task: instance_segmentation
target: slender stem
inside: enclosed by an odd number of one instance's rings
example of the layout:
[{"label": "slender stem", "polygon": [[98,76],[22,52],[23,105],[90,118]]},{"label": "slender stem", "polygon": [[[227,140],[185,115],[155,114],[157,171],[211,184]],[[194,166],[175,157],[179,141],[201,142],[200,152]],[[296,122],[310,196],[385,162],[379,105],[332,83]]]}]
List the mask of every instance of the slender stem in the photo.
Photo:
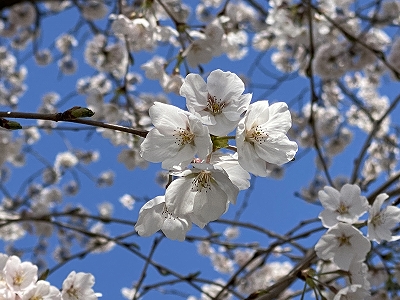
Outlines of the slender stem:
[{"label": "slender stem", "polygon": [[71,119],[65,118],[59,113],[52,114],[36,113],[14,112],[8,112],[0,111],[0,117],[6,118],[25,119],[31,119],[48,120],[56,122],[62,121],[64,122],[77,123],[97,127],[109,129],[128,133],[143,137],[146,137],[148,131],[138,130],[131,128],[119,125],[111,124],[93,120],[87,119]]}]

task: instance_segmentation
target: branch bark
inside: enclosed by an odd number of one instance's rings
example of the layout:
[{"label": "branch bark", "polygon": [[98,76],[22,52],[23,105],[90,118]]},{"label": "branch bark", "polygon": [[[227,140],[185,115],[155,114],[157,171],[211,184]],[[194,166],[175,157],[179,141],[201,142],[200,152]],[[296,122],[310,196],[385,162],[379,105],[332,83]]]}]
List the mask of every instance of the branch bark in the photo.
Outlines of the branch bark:
[{"label": "branch bark", "polygon": [[30,1],[24,0],[1,0],[0,3],[0,11],[5,10],[3,9],[8,8],[16,4],[22,3],[25,2],[29,2],[34,3],[38,2],[42,2],[45,0],[28,0]]}]

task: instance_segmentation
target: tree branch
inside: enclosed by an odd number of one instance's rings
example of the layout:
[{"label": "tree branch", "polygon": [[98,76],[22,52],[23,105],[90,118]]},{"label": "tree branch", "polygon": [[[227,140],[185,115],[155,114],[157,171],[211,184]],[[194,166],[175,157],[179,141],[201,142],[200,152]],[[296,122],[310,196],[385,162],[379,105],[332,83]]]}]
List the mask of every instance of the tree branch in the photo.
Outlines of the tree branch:
[{"label": "tree branch", "polygon": [[49,121],[60,122],[58,121],[77,123],[82,124],[114,130],[128,133],[136,135],[143,137],[146,137],[148,131],[139,130],[135,130],[135,129],[123,126],[106,123],[87,119],[79,119],[81,118],[73,119],[65,119],[61,113],[50,114],[36,113],[14,112],[0,112],[0,118],[11,118],[30,119],[51,120]]},{"label": "tree branch", "polygon": [[30,1],[24,0],[1,0],[0,3],[0,10],[5,10],[3,9],[8,8],[16,4],[27,2],[35,3],[38,2],[42,2],[45,0],[28,0]]}]

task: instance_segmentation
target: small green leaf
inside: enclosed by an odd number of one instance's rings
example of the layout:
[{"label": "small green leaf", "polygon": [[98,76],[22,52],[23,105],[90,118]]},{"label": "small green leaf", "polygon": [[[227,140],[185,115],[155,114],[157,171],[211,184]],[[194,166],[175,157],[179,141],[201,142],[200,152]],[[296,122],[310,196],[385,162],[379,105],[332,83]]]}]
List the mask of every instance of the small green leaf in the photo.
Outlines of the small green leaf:
[{"label": "small green leaf", "polygon": [[229,146],[228,139],[227,137],[219,137],[211,135],[211,139],[213,144],[213,149],[214,151],[220,149],[225,148]]},{"label": "small green leaf", "polygon": [[94,112],[87,108],[78,106],[75,106],[62,113],[63,118],[66,119],[71,119],[88,117],[92,117],[94,114]]},{"label": "small green leaf", "polygon": [[22,127],[19,123],[15,121],[11,121],[6,119],[0,118],[0,127],[7,128],[5,129],[13,130],[22,129]]}]

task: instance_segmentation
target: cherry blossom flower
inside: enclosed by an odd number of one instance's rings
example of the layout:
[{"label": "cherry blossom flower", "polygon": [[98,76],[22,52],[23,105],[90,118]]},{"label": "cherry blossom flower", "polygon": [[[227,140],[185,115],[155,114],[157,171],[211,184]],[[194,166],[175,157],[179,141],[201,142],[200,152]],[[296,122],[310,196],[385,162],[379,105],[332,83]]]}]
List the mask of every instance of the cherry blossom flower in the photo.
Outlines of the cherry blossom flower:
[{"label": "cherry blossom flower", "polygon": [[165,196],[157,196],[146,203],[140,210],[139,217],[135,226],[135,229],[140,236],[147,237],[152,235],[156,232],[161,229],[162,231],[169,239],[182,241],[185,239],[186,233],[191,229],[192,223],[189,218],[189,216],[185,217],[176,217],[169,212],[165,204]]},{"label": "cherry blossom flower", "polygon": [[337,293],[333,299],[334,300],[344,300],[348,299],[357,300],[363,300],[368,299],[368,296],[370,296],[370,292],[365,289],[360,285],[356,284],[353,284],[342,289]]},{"label": "cherry blossom flower", "polygon": [[290,141],[286,135],[287,132],[291,126],[291,116],[286,103],[280,102],[269,105],[268,101],[259,101],[250,105],[245,116],[239,123],[236,135],[236,140],[239,164],[246,170],[255,175],[264,177],[268,175],[266,162],[281,165],[293,159],[298,149],[296,142]]},{"label": "cherry blossom flower", "polygon": [[162,57],[156,55],[156,56],[152,57],[152,59],[145,63],[141,65],[141,69],[144,69],[146,78],[151,79],[158,80],[162,79],[163,75],[165,74],[165,70],[164,70],[166,63],[166,59]]},{"label": "cherry blossom flower", "polygon": [[342,270],[349,270],[350,266],[353,261],[363,261],[365,258],[371,247],[370,243],[358,229],[349,224],[339,222],[328,230],[321,238],[315,246],[315,250],[319,258],[324,259],[328,259],[333,258],[333,262]]},{"label": "cherry blossom flower", "polygon": [[383,203],[389,196],[384,193],[377,196],[372,206],[369,211],[368,226],[368,233],[367,237],[371,240],[375,241],[379,243],[383,240],[390,241],[395,241],[400,239],[400,235],[396,236],[392,236],[391,229],[400,223],[400,208],[393,206],[388,206],[382,209],[381,208]]},{"label": "cherry blossom flower", "polygon": [[62,300],[96,300],[102,295],[94,292],[92,288],[94,284],[95,280],[93,275],[89,273],[85,273],[81,272],[77,273],[73,270],[64,281],[62,287]]},{"label": "cherry blossom flower", "polygon": [[346,184],[341,188],[340,192],[332,187],[326,186],[318,194],[321,203],[325,209],[320,213],[319,217],[321,220],[324,227],[329,228],[338,223],[339,221],[352,224],[357,222],[360,216],[362,216],[368,209],[368,202],[366,197],[360,195],[362,190],[356,185]]},{"label": "cherry blossom flower", "polygon": [[163,169],[169,169],[176,165],[183,164],[189,164],[197,153],[202,160],[212,151],[212,145],[208,130],[206,126],[202,124],[200,119],[188,112],[182,110],[177,107],[170,105],[157,102],[149,110],[150,116],[155,127],[147,135],[141,146],[141,156],[148,161],[153,162],[162,162]]},{"label": "cherry blossom flower", "polygon": [[244,88],[244,83],[236,74],[229,72],[224,72],[219,69],[211,72],[207,79],[207,84],[199,74],[188,74],[180,90],[180,94],[186,98],[186,104],[189,111],[199,116],[204,124],[208,125],[210,134],[221,136],[226,135],[232,131],[237,125],[243,112],[247,109],[251,99],[251,94],[243,94]]},{"label": "cherry blossom flower", "polygon": [[16,292],[22,291],[26,289],[32,285],[37,281],[37,274],[38,268],[30,262],[23,262],[16,256],[11,256],[7,261],[4,269],[5,279],[9,288]]},{"label": "cherry blossom flower", "polygon": [[170,184],[166,191],[166,205],[169,211],[176,216],[185,216],[190,214],[192,222],[200,227],[204,227],[207,223],[218,219],[227,209],[229,203],[235,204],[239,188],[233,184],[224,170],[220,167],[206,163],[193,163],[194,168],[189,170],[185,170],[181,172],[174,173],[174,175],[179,177]]},{"label": "cherry blossom flower", "polygon": [[104,4],[102,0],[91,0],[83,2],[85,3],[82,6],[82,14],[85,19],[92,21],[101,19],[105,17],[108,11],[108,8],[105,3]]},{"label": "cherry blossom flower", "polygon": [[26,291],[22,297],[22,300],[37,300],[35,299],[42,300],[61,300],[61,294],[59,290],[55,287],[50,285],[50,283],[46,281],[40,280],[33,286],[32,286],[28,289]]},{"label": "cherry blossom flower", "polygon": [[119,202],[126,208],[129,210],[132,210],[134,208],[135,200],[132,196],[128,194],[124,194],[123,196],[119,198]]},{"label": "cherry blossom flower", "polygon": [[348,272],[348,276],[346,279],[346,283],[347,281],[348,285],[355,284],[361,285],[364,289],[369,290],[370,290],[371,285],[367,278],[368,272],[368,267],[365,263],[353,260],[350,265]]}]

